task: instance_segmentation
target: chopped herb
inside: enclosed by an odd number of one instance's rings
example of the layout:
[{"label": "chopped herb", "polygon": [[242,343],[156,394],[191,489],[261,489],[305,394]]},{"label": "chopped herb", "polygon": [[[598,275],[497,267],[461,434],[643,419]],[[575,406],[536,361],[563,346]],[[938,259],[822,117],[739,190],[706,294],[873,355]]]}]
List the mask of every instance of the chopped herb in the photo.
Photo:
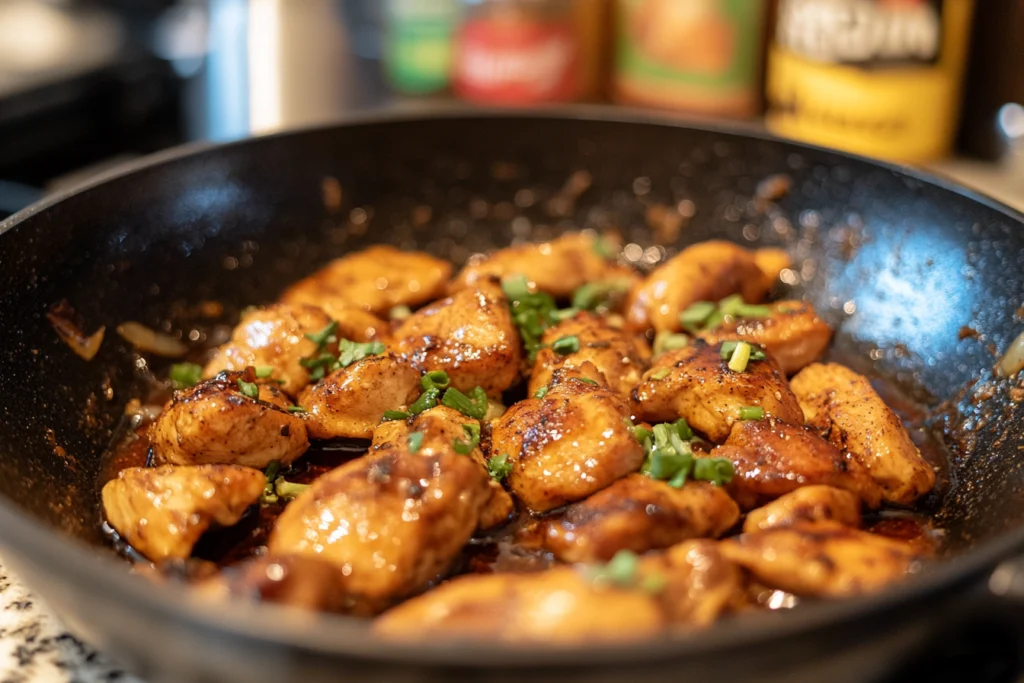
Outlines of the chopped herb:
[{"label": "chopped herb", "polygon": [[[310,378],[315,381],[322,379],[326,374],[348,366],[371,355],[375,355],[385,352],[385,345],[378,341],[362,343],[355,342],[345,339],[338,339],[334,333],[337,328],[337,322],[332,320],[332,323],[319,332],[311,334],[307,333],[306,337],[317,343],[318,347],[316,353],[310,356],[300,359],[300,365],[310,370]],[[326,345],[337,342],[339,354],[336,356],[325,350]]]},{"label": "chopped herb", "polygon": [[480,437],[480,425],[473,423],[468,423],[462,425],[464,431],[469,440],[456,438],[453,443],[453,447],[456,452],[463,455],[469,455],[479,443]]},{"label": "chopped herb", "polygon": [[378,341],[363,343],[359,343],[344,339],[339,339],[339,354],[337,365],[342,368],[347,367],[354,362],[364,359],[368,356],[381,354],[385,351],[385,347],[383,343]]},{"label": "chopped herb", "polygon": [[436,406],[441,395],[441,390],[437,388],[431,388],[424,391],[409,407],[408,412],[413,415],[417,415]]},{"label": "chopped herb", "polygon": [[309,485],[290,482],[281,477],[277,477],[274,484],[274,488],[275,492],[279,498],[291,499],[296,497],[310,488]]},{"label": "chopped herb", "polygon": [[278,502],[278,497],[275,490],[274,483],[280,469],[280,462],[276,460],[270,462],[265,471],[265,475],[266,481],[264,489],[261,495],[261,503],[269,504]]},{"label": "chopped herb", "polygon": [[646,456],[641,472],[649,477],[665,481],[674,488],[682,487],[691,475],[694,465],[694,459],[691,443],[695,438],[687,422],[682,418],[674,422],[655,425],[652,430],[636,427],[633,431],[635,438],[643,444]]},{"label": "chopped herb", "polygon": [[492,479],[498,481],[502,481],[512,472],[513,464],[508,455],[503,453],[490,458],[487,463],[487,470]]},{"label": "chopped herb", "polygon": [[723,486],[731,481],[734,475],[734,468],[732,462],[725,458],[699,458],[694,462],[693,473],[693,477],[696,479],[710,482],[718,486]]},{"label": "chopped herb", "polygon": [[398,410],[386,410],[383,414],[383,421],[404,420],[411,416],[410,412]]},{"label": "chopped herb", "polygon": [[599,386],[599,383],[595,380],[588,378],[579,378],[579,381],[588,384],[595,386]]},{"label": "chopped herb", "polygon": [[689,336],[679,333],[671,333],[667,331],[660,331],[655,337],[653,347],[653,352],[655,356],[659,355],[666,352],[686,347],[689,343]]},{"label": "chopped herb", "polygon": [[398,321],[404,320],[412,315],[412,312],[410,307],[406,305],[398,305],[391,308],[389,312],[389,320]]},{"label": "chopped herb", "polygon": [[750,360],[751,356],[751,345],[745,342],[739,342],[736,345],[728,361],[728,368],[735,372],[741,373],[745,371]]},{"label": "chopped herb", "polygon": [[534,398],[539,399],[543,399],[547,394],[550,389],[549,385],[544,385],[537,390],[533,395]]},{"label": "chopped herb", "polygon": [[570,308],[555,310],[550,315],[555,322],[561,322],[571,318],[580,312],[578,308],[570,307]]},{"label": "chopped herb", "polygon": [[689,331],[712,330],[721,325],[727,318],[734,319],[766,318],[771,316],[772,312],[770,306],[749,304],[745,303],[740,294],[735,294],[720,300],[717,304],[705,301],[697,302],[679,314],[680,325]]},{"label": "chopped herb", "polygon": [[241,379],[237,379],[237,385],[240,393],[249,398],[254,399],[258,399],[259,395],[259,387],[254,383],[245,381]]},{"label": "chopped herb", "polygon": [[596,584],[610,585],[622,588],[630,588],[636,583],[639,560],[636,554],[628,550],[619,550],[607,564],[590,566],[587,572],[591,581]]},{"label": "chopped herb", "polygon": [[436,370],[425,373],[420,382],[422,389],[427,390],[432,388],[443,389],[447,388],[450,383],[450,379],[447,373],[442,370]]},{"label": "chopped herb", "polygon": [[694,331],[703,328],[705,323],[708,319],[715,311],[716,307],[713,302],[705,301],[697,301],[679,314],[679,323],[683,327]]},{"label": "chopped herb", "polygon": [[654,435],[652,431],[641,426],[633,426],[632,431],[633,437],[642,444]]},{"label": "chopped herb", "polygon": [[666,378],[671,372],[671,368],[660,368],[651,374],[650,378],[654,380],[661,380]]},{"label": "chopped herb", "polygon": [[685,441],[692,441],[696,439],[695,435],[685,419],[686,418],[680,418],[671,424],[681,439]]},{"label": "chopped herb", "polygon": [[274,368],[270,366],[259,366],[254,368],[255,372],[255,376],[258,378],[268,378],[274,373]]},{"label": "chopped herb", "polygon": [[622,279],[587,283],[576,289],[573,295],[572,302],[573,308],[580,310],[596,310],[600,308],[608,308],[619,298],[629,290],[630,284],[629,280]]},{"label": "chopped herb", "polygon": [[445,393],[442,399],[442,404],[458,411],[470,417],[477,419],[483,419],[486,413],[488,403],[486,393],[481,387],[477,386],[472,390],[468,396],[457,389],[453,387],[448,389]]},{"label": "chopped herb", "polygon": [[603,236],[599,236],[594,239],[592,246],[594,253],[604,260],[611,260],[615,259],[617,255],[616,250],[612,243]]},{"label": "chopped herb", "polygon": [[555,317],[557,310],[555,300],[548,294],[530,291],[529,283],[523,275],[503,279],[502,288],[508,299],[513,319],[522,339],[530,362],[534,360],[536,353],[541,347],[541,337],[546,329],[557,322]]},{"label": "chopped herb", "polygon": [[512,300],[523,299],[533,294],[530,291],[529,283],[525,276],[520,275],[509,277],[504,279],[501,284],[502,289],[508,299]]},{"label": "chopped herb", "polygon": [[306,413],[307,411],[305,408],[299,405],[289,405],[287,408],[288,412],[293,413]]},{"label": "chopped herb", "polygon": [[[732,356],[739,344],[747,344],[747,342],[743,342],[732,340],[721,343],[720,357],[724,360],[729,360]],[[750,345],[750,361],[766,360],[766,355],[763,349],[754,345]]]},{"label": "chopped herb", "polygon": [[740,420],[759,420],[764,418],[764,411],[762,407],[758,406],[746,406],[739,409],[739,416]]},{"label": "chopped herb", "polygon": [[413,432],[408,435],[407,443],[409,452],[414,453],[418,452],[421,448],[424,436],[422,432]]},{"label": "chopped herb", "polygon": [[336,320],[332,320],[329,324],[320,330],[314,333],[307,333],[303,336],[317,344],[317,351],[321,350],[333,341],[330,339],[336,334],[339,324]]},{"label": "chopped herb", "polygon": [[770,307],[766,305],[760,305],[746,304],[740,294],[735,294],[719,301],[718,308],[723,315],[735,318],[751,319],[752,318],[765,318],[770,317],[772,312]]},{"label": "chopped herb", "polygon": [[194,386],[200,382],[202,377],[202,367],[194,363],[179,363],[171,365],[169,376],[175,389],[182,389]]},{"label": "chopped herb", "polygon": [[552,343],[551,348],[554,352],[560,355],[567,355],[573,353],[578,352],[580,348],[580,344],[578,336],[572,335],[564,336]]}]

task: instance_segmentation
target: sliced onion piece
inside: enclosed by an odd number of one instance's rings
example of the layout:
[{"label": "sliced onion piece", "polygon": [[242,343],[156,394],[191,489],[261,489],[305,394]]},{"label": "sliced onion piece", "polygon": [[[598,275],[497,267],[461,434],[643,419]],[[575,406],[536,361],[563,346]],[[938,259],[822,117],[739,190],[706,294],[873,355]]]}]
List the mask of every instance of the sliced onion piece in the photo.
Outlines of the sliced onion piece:
[{"label": "sliced onion piece", "polygon": [[188,347],[179,340],[154,330],[134,321],[128,321],[117,326],[117,333],[137,349],[165,357],[174,358],[181,357],[187,353]]},{"label": "sliced onion piece", "polygon": [[1009,377],[1014,375],[1024,367],[1024,332],[1022,332],[1011,344],[999,362],[997,368],[1000,375]]},{"label": "sliced onion piece", "polygon": [[87,361],[93,360],[98,351],[105,335],[105,327],[101,326],[91,335],[86,335],[75,322],[76,315],[74,310],[66,301],[62,301],[47,311],[46,316],[59,338],[77,355]]}]

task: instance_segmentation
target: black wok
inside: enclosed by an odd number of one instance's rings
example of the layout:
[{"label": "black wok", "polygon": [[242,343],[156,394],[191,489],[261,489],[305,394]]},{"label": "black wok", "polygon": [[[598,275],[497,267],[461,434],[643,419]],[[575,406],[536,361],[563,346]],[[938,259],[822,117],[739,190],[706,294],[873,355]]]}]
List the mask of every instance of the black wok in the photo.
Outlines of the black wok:
[{"label": "black wok", "polygon": [[[376,117],[344,125],[218,146],[177,150],[142,161],[72,192],[41,202],[0,224],[0,539],[4,557],[76,631],[153,680],[315,681],[331,679],[388,681],[497,680],[868,680],[909,676],[907,667],[940,660],[932,675],[956,670],[948,655],[975,648],[969,667],[978,681],[999,649],[999,674],[1016,667],[1013,598],[1017,584],[1012,562],[987,581],[998,564],[1024,549],[1024,407],[1008,398],[1013,381],[1002,381],[987,399],[968,384],[992,378],[993,348],[1003,350],[1022,328],[1016,309],[1024,303],[1024,215],[947,182],[903,169],[760,136],[622,117],[599,110],[574,110],[565,114],[449,114],[418,119]],[[99,462],[129,398],[141,393],[146,369],[163,375],[165,362],[140,360],[113,329],[125,319],[190,331],[186,304],[219,299],[228,323],[244,305],[272,300],[283,286],[336,255],[380,241],[460,258],[522,237],[540,238],[570,227],[617,227],[643,247],[653,243],[644,215],[651,204],[675,205],[685,199],[695,211],[679,237],[680,244],[714,237],[787,247],[797,260],[795,292],[808,298],[838,326],[835,354],[930,406],[951,398],[959,409],[946,409],[951,464],[945,494],[928,500],[946,532],[950,557],[888,591],[861,599],[804,605],[790,613],[754,613],[691,636],[620,647],[559,649],[437,643],[420,647],[378,643],[360,622],[337,617],[300,615],[266,606],[200,604],[175,587],[159,588],[128,574],[99,537],[96,484]],[[92,329],[105,324],[108,333],[97,358],[85,363],[59,341],[44,314],[66,298]],[[778,172],[792,178],[792,189],[774,204],[754,199],[759,181]],[[592,183],[574,202],[552,201],[574,171],[588,171]],[[343,190],[340,210],[324,203],[323,178],[335,177]],[[974,328],[982,337],[958,338],[962,325]]]}]

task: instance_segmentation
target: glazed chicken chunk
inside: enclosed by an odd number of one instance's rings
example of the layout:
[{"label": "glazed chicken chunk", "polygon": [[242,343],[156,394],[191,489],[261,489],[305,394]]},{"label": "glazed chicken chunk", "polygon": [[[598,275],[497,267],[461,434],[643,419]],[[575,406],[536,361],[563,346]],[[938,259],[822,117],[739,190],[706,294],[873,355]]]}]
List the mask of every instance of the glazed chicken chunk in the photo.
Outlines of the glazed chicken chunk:
[{"label": "glazed chicken chunk", "polygon": [[[422,455],[432,455],[442,453],[454,453],[455,444],[460,443],[467,446],[472,444],[474,431],[479,436],[480,422],[446,406],[439,405],[409,419],[388,421],[378,426],[374,432],[371,447],[372,452],[404,448],[410,434],[417,433],[421,435],[421,444],[416,453]],[[515,503],[498,481],[489,478],[490,493],[480,512],[480,529],[487,529],[506,522],[515,510]],[[477,443],[467,455],[483,467],[487,467],[487,460]]]},{"label": "glazed chicken chunk", "polygon": [[467,393],[480,385],[491,398],[499,398],[502,392],[518,381],[521,358],[521,343],[508,308],[508,302],[498,282],[480,281],[475,289],[465,289],[418,311],[400,324],[393,334],[395,353],[423,372],[439,370],[446,371],[453,387]]},{"label": "glazed chicken chunk", "polygon": [[330,307],[356,306],[375,314],[386,315],[393,307],[401,305],[414,306],[430,301],[443,294],[452,269],[449,263],[422,252],[404,251],[385,245],[376,245],[334,260],[315,273],[289,287],[281,296],[281,302]]},{"label": "glazed chicken chunk", "polygon": [[[263,308],[254,308],[243,314],[239,323],[234,329],[230,341],[220,347],[204,368],[204,377],[210,378],[225,370],[242,371],[248,366],[273,368],[273,379],[280,381],[280,388],[290,395],[295,395],[310,382],[310,371],[301,364],[302,359],[317,354],[318,345],[304,335],[318,333],[331,324],[331,318],[319,308],[303,305],[276,304]],[[338,345],[330,344],[323,350],[335,353]]]},{"label": "glazed chicken chunk", "polygon": [[883,499],[887,502],[908,505],[932,489],[935,483],[935,471],[923,458],[897,416],[880,398],[866,378],[838,364],[816,364],[807,367],[792,379],[792,388],[798,398],[807,422],[821,431],[834,444],[862,463],[882,490]]},{"label": "glazed chicken chunk", "polygon": [[374,630],[381,635],[402,640],[421,640],[442,636],[507,642],[558,643],[587,643],[646,639],[660,631],[665,623],[665,616],[655,601],[642,591],[596,586],[578,571],[568,567],[559,567],[540,572],[520,574],[481,574],[462,576],[390,610],[375,621]]},{"label": "glazed chicken chunk", "polygon": [[633,410],[638,417],[653,422],[669,422],[681,417],[713,441],[720,442],[727,437],[733,424],[741,419],[741,408],[761,408],[765,417],[774,417],[785,422],[799,424],[803,423],[803,414],[781,371],[769,354],[764,360],[750,361],[744,370],[739,372],[729,369],[728,360],[722,358],[721,345],[709,345],[699,340],[683,348],[666,352],[657,357],[633,392]]},{"label": "glazed chicken chunk", "polygon": [[[251,372],[224,372],[189,389],[177,391],[149,430],[154,462],[158,464],[191,465],[196,464],[234,464],[263,469],[275,460],[287,465],[304,453],[309,445],[305,423],[301,417],[288,411],[289,400],[272,384],[255,384]],[[243,388],[259,391],[257,399],[243,393]]]},{"label": "glazed chicken chunk", "polygon": [[835,487],[823,485],[812,485],[799,488],[747,514],[743,528],[744,532],[749,533],[776,527],[788,526],[800,522],[834,521],[855,528],[861,525],[860,500],[855,493]]},{"label": "glazed chicken chunk", "polygon": [[341,568],[332,563],[312,557],[291,555],[280,556],[263,555],[246,562],[226,568],[221,573],[194,584],[194,590],[205,599],[224,600],[233,598],[256,599],[302,609],[332,612],[346,612],[352,605],[344,590],[345,578]]},{"label": "glazed chicken chunk", "polygon": [[[650,349],[642,338],[612,327],[605,318],[585,311],[573,317],[547,329],[540,340],[545,346],[538,350],[529,383],[528,392],[531,396],[540,388],[549,384],[554,370],[561,367],[577,367],[584,362],[590,362],[601,372],[603,383],[619,395],[628,400],[631,390],[639,381],[642,373],[649,365]],[[549,346],[559,339],[576,337],[580,350],[562,354]]]},{"label": "glazed chicken chunk", "polygon": [[725,444],[712,450],[709,456],[729,459],[733,463],[734,475],[727,488],[735,500],[746,510],[805,486],[820,484],[851,491],[870,508],[878,508],[881,498],[881,491],[864,466],[857,460],[843,453],[817,435],[815,431],[801,425],[788,424],[774,419],[741,421],[735,424]]},{"label": "glazed chicken chunk", "polygon": [[561,518],[546,522],[543,526],[544,544],[558,559],[567,562],[609,561],[620,549],[639,553],[664,548],[688,539],[706,537],[718,537],[733,526],[739,518],[739,508],[722,488],[703,481],[690,481],[679,489],[641,474],[630,474],[584,500],[568,506]]},{"label": "glazed chicken chunk", "polygon": [[699,332],[698,336],[713,345],[728,340],[744,340],[762,347],[771,354],[785,374],[790,375],[822,357],[832,337],[832,330],[817,314],[811,304],[801,301],[781,301],[765,306],[771,312],[764,318],[750,318],[728,319],[721,325],[712,330]]},{"label": "glazed chicken chunk", "polygon": [[206,464],[193,466],[164,466],[152,468],[132,467],[121,470],[116,478],[106,483],[102,490],[103,511],[107,521],[128,544],[154,562],[172,558],[187,558],[198,540],[211,525],[230,526],[238,522],[247,509],[258,500],[264,489],[266,478],[263,472],[248,467]]},{"label": "glazed chicken chunk", "polygon": [[804,596],[821,597],[846,597],[874,591],[902,578],[916,567],[920,557],[905,543],[854,529],[836,522],[801,523],[744,534],[721,543],[722,552],[728,558],[748,570],[759,580],[770,586]]},{"label": "glazed chicken chunk", "polygon": [[717,301],[738,292],[748,304],[762,300],[772,285],[772,281],[757,265],[754,253],[733,243],[721,241],[707,241],[690,246],[653,270],[643,283],[631,292],[627,306],[627,322],[632,329],[645,330],[652,327],[657,331],[677,331],[682,330],[678,315],[694,303],[701,301]]},{"label": "glazed chicken chunk", "polygon": [[619,266],[600,252],[598,236],[586,233],[568,233],[550,242],[525,244],[506,248],[473,260],[464,267],[452,284],[452,290],[478,287],[480,283],[492,278],[502,279],[508,276],[522,275],[539,291],[547,293],[557,298],[568,298],[578,288],[586,283],[616,279],[637,280],[637,276],[632,272]]},{"label": "glazed chicken chunk", "polygon": [[531,510],[542,512],[587,497],[629,473],[638,470],[644,458],[643,448],[632,435],[627,403],[608,389],[576,376],[562,377],[563,369],[554,373],[551,387],[543,398],[530,398],[513,405],[492,427],[491,456],[505,455],[513,466],[506,480],[513,493]]},{"label": "glazed chicken chunk", "polygon": [[723,615],[739,607],[744,601],[744,578],[738,566],[726,558],[720,550],[720,544],[709,540],[688,540],[670,547],[666,551],[645,556],[640,561],[640,571],[642,575],[663,584],[655,595],[669,621],[676,627],[701,627],[710,625]]},{"label": "glazed chicken chunk", "polygon": [[413,402],[421,392],[419,372],[394,354],[368,356],[330,374],[321,381],[305,389],[298,398],[298,402],[307,412],[307,423],[311,437],[320,439],[339,438],[370,438],[387,410],[399,410]]},{"label": "glazed chicken chunk", "polygon": [[490,493],[487,474],[480,465],[464,455],[445,453],[427,456],[396,449],[358,458],[319,477],[285,508],[274,527],[267,547],[275,555],[295,555],[318,558],[337,565],[345,578],[344,589],[353,613],[373,614],[395,601],[422,590],[445,575],[479,523],[479,514]]}]

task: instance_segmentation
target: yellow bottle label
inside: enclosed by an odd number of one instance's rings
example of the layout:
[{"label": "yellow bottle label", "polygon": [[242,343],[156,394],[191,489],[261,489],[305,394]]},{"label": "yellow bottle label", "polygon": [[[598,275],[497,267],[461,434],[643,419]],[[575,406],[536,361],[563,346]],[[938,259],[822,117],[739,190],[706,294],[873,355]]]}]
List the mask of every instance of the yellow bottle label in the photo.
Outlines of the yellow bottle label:
[{"label": "yellow bottle label", "polygon": [[781,0],[775,37],[769,52],[769,69],[766,87],[769,106],[767,125],[777,134],[862,154],[906,162],[922,162],[947,154],[955,133],[960,85],[966,52],[973,0]]}]

